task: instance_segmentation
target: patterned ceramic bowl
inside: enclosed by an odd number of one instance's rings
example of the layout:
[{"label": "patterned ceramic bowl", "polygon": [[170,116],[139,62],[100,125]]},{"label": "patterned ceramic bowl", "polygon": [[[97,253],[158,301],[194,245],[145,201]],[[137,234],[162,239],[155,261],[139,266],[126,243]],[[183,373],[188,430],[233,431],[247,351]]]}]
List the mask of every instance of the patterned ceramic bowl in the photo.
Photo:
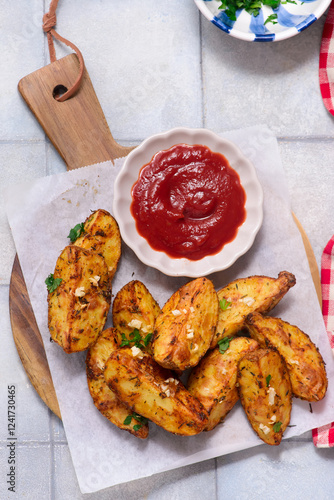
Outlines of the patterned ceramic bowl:
[{"label": "patterned ceramic bowl", "polygon": [[262,7],[258,10],[258,15],[250,14],[244,9],[237,10],[235,14],[235,20],[231,20],[227,15],[225,10],[219,8],[222,4],[222,0],[194,0],[196,5],[206,18],[222,30],[232,36],[247,41],[263,42],[280,41],[296,35],[315,22],[324,13],[332,0],[281,0],[277,8],[270,7],[261,3]]}]

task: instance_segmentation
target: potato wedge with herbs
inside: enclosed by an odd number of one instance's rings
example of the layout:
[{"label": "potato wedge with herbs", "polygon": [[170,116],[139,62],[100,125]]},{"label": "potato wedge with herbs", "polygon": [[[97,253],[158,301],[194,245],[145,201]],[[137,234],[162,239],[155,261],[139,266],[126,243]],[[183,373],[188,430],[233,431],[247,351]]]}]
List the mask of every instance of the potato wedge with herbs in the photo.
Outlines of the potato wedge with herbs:
[{"label": "potato wedge with herbs", "polygon": [[[105,364],[110,355],[121,345],[121,335],[116,328],[108,328],[102,332],[98,339],[95,343],[88,351],[86,359],[86,368],[88,387],[94,403],[97,409],[112,423],[118,427],[129,432],[139,438],[143,439],[147,438],[149,430],[147,422],[143,421],[142,417],[133,414],[118,398],[113,390],[109,388],[105,380],[104,375]],[[125,423],[129,420],[129,424]]]},{"label": "potato wedge with herbs", "polygon": [[291,380],[292,390],[294,396],[311,402],[321,400],[325,395],[328,383],[324,361],[319,351],[308,335],[298,328],[278,318],[270,317],[265,317],[258,313],[253,313],[247,317],[247,325],[251,336],[262,346],[268,347],[272,346],[278,350],[285,360]]},{"label": "potato wedge with herbs", "polygon": [[246,278],[236,279],[226,286],[217,292],[219,303],[219,314],[216,332],[212,340],[210,348],[214,348],[220,339],[235,335],[246,326],[245,321],[247,315],[253,312],[259,312],[265,314],[272,310],[288,291],[291,287],[295,285],[295,276],[288,272],[284,271],[278,274],[278,278],[273,278],[265,276],[253,276]]},{"label": "potato wedge with herbs", "polygon": [[68,353],[83,351],[89,348],[97,339],[104,327],[111,302],[111,296],[110,283],[107,266],[103,257],[88,250],[70,244],[62,252],[58,258],[52,280],[60,280],[59,286],[53,291],[48,293],[48,324],[52,340],[57,343]]},{"label": "potato wedge with herbs", "polygon": [[208,419],[207,413],[199,401],[190,394],[172,372],[158,365],[150,355],[135,348],[124,347],[112,353],[106,363],[104,374],[105,379],[108,385],[131,410],[145,417],[163,428],[167,431],[175,434],[189,436],[199,434],[204,428]]},{"label": "potato wedge with herbs", "polygon": [[209,420],[204,430],[208,431],[213,429],[220,423],[221,423],[239,399],[238,391],[236,386],[238,363],[240,359],[248,353],[258,348],[258,343],[251,339],[244,337],[237,337],[229,341],[225,349],[221,349],[217,348],[208,352],[198,365],[194,368],[189,377],[187,387],[190,393],[200,401],[209,414]]},{"label": "potato wedge with herbs", "polygon": [[80,236],[76,238],[74,244],[83,248],[89,249],[103,256],[107,264],[110,277],[112,279],[116,271],[121,254],[121,238],[118,225],[115,219],[106,210],[98,209],[89,216],[83,224]]},{"label": "potato wedge with herbs", "polygon": [[284,432],[290,421],[291,410],[292,406],[292,396],[291,385],[288,371],[283,358],[276,350],[270,349],[258,349],[247,354],[240,361],[238,367],[238,374],[237,378],[238,390],[241,402],[251,426],[260,438],[269,445],[279,445],[282,439]]},{"label": "potato wedge with herbs", "polygon": [[[143,283],[137,280],[133,280],[127,284],[117,293],[113,302],[112,313],[114,327],[116,328],[129,339],[135,329],[139,331],[140,337],[145,341],[153,334],[155,321],[161,311],[159,306]],[[150,343],[146,342],[148,348],[150,348]]]},{"label": "potato wedge with herbs", "polygon": [[218,317],[218,298],[212,282],[203,276],[189,282],[172,295],[163,308],[156,320],[152,346],[153,357],[160,365],[173,370],[182,371],[197,365],[208,349],[215,331]]}]

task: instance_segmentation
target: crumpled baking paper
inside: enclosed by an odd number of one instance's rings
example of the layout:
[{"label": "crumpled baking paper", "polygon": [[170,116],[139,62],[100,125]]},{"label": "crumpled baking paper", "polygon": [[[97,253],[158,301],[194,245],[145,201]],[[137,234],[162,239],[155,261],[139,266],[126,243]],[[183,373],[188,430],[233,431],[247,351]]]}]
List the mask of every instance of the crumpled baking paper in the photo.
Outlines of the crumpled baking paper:
[{"label": "crumpled baking paper", "polygon": [[[66,354],[56,343],[51,343],[47,323],[47,293],[45,279],[54,269],[57,258],[69,241],[67,237],[71,228],[84,221],[91,211],[102,208],[112,212],[113,190],[114,181],[124,160],[119,158],[114,164],[107,162],[13,186],[5,192],[6,209],[17,252],[39,329],[42,336],[80,489],[84,493],[94,492],[111,486],[262,444],[251,428],[239,402],[222,423],[215,430],[191,437],[175,436],[151,423],[148,440],[141,440],[115,427],[95,408],[88,390],[85,369],[86,353]],[[297,283],[271,313],[299,327],[308,334],[318,346],[326,362],[329,381],[333,380],[334,370],[333,361],[301,236],[292,217],[287,186],[276,139],[265,125],[221,134],[236,144],[253,163],[264,191],[264,220],[252,248],[229,269],[209,275],[217,289],[236,278],[259,274],[276,277],[280,271],[286,270],[295,274]],[[161,307],[172,294],[189,279],[169,277],[141,263],[130,249],[123,244],[121,261],[113,283],[113,294],[132,279],[139,279],[146,285]],[[294,399],[290,425],[283,438],[297,436],[315,427],[329,423],[334,419],[334,392],[331,382],[324,401],[312,404]],[[112,326],[109,316],[107,326]]]}]

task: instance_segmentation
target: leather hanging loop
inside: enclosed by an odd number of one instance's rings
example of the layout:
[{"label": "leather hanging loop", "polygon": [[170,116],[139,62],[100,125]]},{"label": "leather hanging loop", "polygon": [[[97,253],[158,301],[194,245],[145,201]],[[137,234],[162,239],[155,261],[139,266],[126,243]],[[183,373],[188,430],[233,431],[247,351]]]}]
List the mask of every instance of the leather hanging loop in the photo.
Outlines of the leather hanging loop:
[{"label": "leather hanging loop", "polygon": [[59,35],[55,29],[56,23],[57,22],[56,15],[56,11],[58,3],[58,0],[52,0],[50,6],[49,11],[43,17],[43,30],[47,35],[50,58],[51,63],[56,61],[56,55],[53,38],[54,38],[68,46],[76,53],[79,60],[79,74],[77,78],[70,89],[67,90],[63,95],[59,96],[55,96],[55,99],[60,102],[63,102],[73,96],[77,92],[80,87],[84,72],[85,66],[83,57],[79,49],[73,43]]}]

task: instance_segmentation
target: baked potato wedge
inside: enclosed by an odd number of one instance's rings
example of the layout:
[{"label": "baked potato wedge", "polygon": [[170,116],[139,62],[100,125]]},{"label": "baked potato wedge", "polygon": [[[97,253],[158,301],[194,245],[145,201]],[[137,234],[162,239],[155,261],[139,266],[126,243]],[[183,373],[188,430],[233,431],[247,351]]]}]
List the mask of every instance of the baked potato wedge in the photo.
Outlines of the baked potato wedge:
[{"label": "baked potato wedge", "polygon": [[251,337],[255,339],[261,346],[268,347],[272,346],[276,348],[285,360],[291,381],[293,396],[312,402],[320,400],[325,396],[328,384],[325,366],[323,359],[319,351],[308,335],[298,328],[278,318],[272,317],[265,317],[258,313],[252,313],[247,318],[247,324]]},{"label": "baked potato wedge", "polygon": [[[137,280],[133,280],[120,289],[113,302],[112,311],[113,325],[130,340],[134,329],[138,330],[143,341],[147,340],[149,335],[153,335],[155,320],[161,311],[159,306],[143,283]],[[150,342],[146,342],[146,347],[150,352]]]},{"label": "baked potato wedge", "polygon": [[83,233],[75,240],[74,244],[83,248],[89,249],[103,256],[107,264],[110,278],[112,279],[117,269],[121,254],[121,238],[119,228],[117,223],[110,213],[102,209],[98,209],[91,214],[86,220],[83,225]]},{"label": "baked potato wedge", "polygon": [[104,372],[104,376],[108,385],[131,410],[143,416],[170,432],[175,434],[189,436],[199,434],[204,428],[208,419],[207,413],[199,401],[188,392],[181,382],[176,379],[173,373],[157,364],[149,354],[136,349],[136,347],[124,347],[113,352],[107,361]]},{"label": "baked potato wedge", "polygon": [[187,387],[190,393],[200,401],[209,414],[209,420],[204,430],[209,431],[215,428],[218,424],[222,422],[226,416],[238,400],[239,396],[236,385],[238,364],[239,360],[249,352],[258,348],[258,343],[251,339],[244,337],[236,337],[228,342],[225,350],[217,348],[208,352],[191,373],[188,380]]},{"label": "baked potato wedge", "polygon": [[[147,423],[136,420],[136,418],[131,418],[133,414],[117,397],[114,391],[108,387],[104,377],[105,364],[111,353],[115,351],[121,345],[121,335],[116,328],[106,328],[101,334],[93,346],[88,350],[86,360],[86,368],[88,387],[94,403],[97,409],[112,423],[121,429],[126,430],[137,437],[143,439],[147,438],[149,430]],[[124,424],[128,419],[129,425]]]},{"label": "baked potato wedge", "polygon": [[48,293],[48,324],[52,340],[58,344],[68,353],[83,351],[89,348],[97,339],[104,327],[111,302],[111,292],[108,268],[103,257],[88,250],[70,244],[61,253],[57,260],[53,278],[61,281],[58,287],[53,291]]},{"label": "baked potato wedge", "polygon": [[279,445],[282,439],[284,432],[290,421],[292,405],[292,396],[290,378],[284,360],[276,350],[270,349],[258,349],[245,355],[239,362],[237,380],[238,390],[241,402],[251,426],[260,438],[269,445]]},{"label": "baked potato wedge", "polygon": [[278,278],[273,278],[265,276],[253,276],[246,278],[236,279],[226,286],[217,292],[219,303],[219,314],[216,332],[212,340],[210,348],[214,348],[222,338],[234,336],[245,327],[245,322],[246,316],[252,312],[259,312],[265,314],[272,310],[288,291],[296,283],[295,276],[287,271],[279,272]]},{"label": "baked potato wedge", "polygon": [[174,370],[181,371],[197,365],[208,349],[215,331],[218,317],[218,299],[212,281],[202,276],[187,283],[171,296],[156,319],[152,347],[153,357],[163,367]]}]

